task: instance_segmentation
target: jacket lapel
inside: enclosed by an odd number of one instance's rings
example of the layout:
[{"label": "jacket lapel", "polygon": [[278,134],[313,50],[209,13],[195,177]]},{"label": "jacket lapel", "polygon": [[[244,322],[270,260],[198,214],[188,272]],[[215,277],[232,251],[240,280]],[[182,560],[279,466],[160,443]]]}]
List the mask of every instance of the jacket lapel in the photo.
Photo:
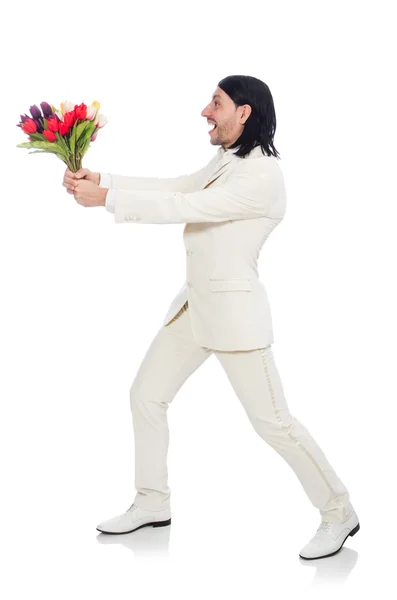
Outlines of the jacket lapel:
[{"label": "jacket lapel", "polygon": [[[212,183],[216,179],[224,172],[228,169],[231,163],[238,160],[242,160],[241,158],[236,156],[235,153],[230,153],[224,152],[220,162],[216,163],[216,170],[209,176],[204,184],[203,189]],[[251,158],[263,157],[263,154],[260,145],[257,145],[251,152],[244,160]]]},{"label": "jacket lapel", "polygon": [[205,183],[204,184],[203,188],[207,187],[209,185],[216,179],[225,171],[227,170],[229,164],[231,163],[233,155],[229,154],[224,156],[225,157],[221,164],[216,169],[209,177]]}]

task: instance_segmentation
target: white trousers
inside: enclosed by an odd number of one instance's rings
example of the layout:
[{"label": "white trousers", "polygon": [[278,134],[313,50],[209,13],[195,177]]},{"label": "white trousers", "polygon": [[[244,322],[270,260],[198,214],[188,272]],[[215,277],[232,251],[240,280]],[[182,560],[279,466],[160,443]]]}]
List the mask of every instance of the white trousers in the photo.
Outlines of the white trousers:
[{"label": "white trousers", "polygon": [[274,359],[271,346],[247,351],[219,351],[199,346],[194,339],[191,331],[188,302],[170,323],[160,328],[147,351],[134,379],[130,392],[135,448],[135,480],[136,496],[133,502],[139,507],[155,510],[170,505],[171,490],[168,486],[167,458],[169,439],[167,412],[170,403],[187,378],[214,353],[225,371],[255,430],[293,469],[313,506],[319,509],[323,519],[334,522],[343,522],[352,510],[348,491],[331,466],[323,452],[304,425],[289,412],[280,378]]}]

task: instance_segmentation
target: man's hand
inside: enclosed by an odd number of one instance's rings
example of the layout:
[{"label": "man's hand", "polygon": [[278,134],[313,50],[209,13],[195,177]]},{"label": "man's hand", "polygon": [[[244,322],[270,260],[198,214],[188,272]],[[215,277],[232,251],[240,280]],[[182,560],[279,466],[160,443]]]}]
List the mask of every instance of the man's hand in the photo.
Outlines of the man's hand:
[{"label": "man's hand", "polygon": [[80,179],[75,181],[75,185],[73,193],[77,203],[85,207],[106,206],[106,196],[109,189],[99,187],[98,185],[84,179]]},{"label": "man's hand", "polygon": [[76,173],[74,173],[67,168],[66,168],[62,185],[66,187],[69,194],[73,194],[75,183],[77,181],[81,178],[96,184],[99,185],[100,179],[100,172],[93,172],[86,168],[82,168]]}]

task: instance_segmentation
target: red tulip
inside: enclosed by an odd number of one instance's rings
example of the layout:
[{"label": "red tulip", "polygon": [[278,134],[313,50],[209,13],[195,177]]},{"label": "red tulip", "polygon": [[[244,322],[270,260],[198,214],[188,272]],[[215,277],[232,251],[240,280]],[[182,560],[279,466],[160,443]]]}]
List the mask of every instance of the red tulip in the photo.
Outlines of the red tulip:
[{"label": "red tulip", "polygon": [[22,125],[22,129],[26,134],[34,133],[37,131],[37,127],[35,121],[34,123],[33,119],[27,118]]},{"label": "red tulip", "polygon": [[48,129],[52,132],[58,132],[59,128],[58,121],[56,117],[54,116],[55,117],[48,118],[47,121]]},{"label": "red tulip", "polygon": [[72,128],[76,120],[75,111],[75,110],[72,111],[66,112],[64,115],[64,122],[67,126],[68,127]]},{"label": "red tulip", "polygon": [[61,136],[64,136],[68,134],[69,130],[69,128],[64,122],[60,121],[59,124],[59,132]]},{"label": "red tulip", "polygon": [[75,105],[74,110],[76,117],[76,119],[85,120],[87,116],[87,106],[83,103],[79,105]]},{"label": "red tulip", "polygon": [[56,137],[55,133],[49,130],[45,130],[44,129],[43,134],[49,142],[55,142],[57,138]]}]

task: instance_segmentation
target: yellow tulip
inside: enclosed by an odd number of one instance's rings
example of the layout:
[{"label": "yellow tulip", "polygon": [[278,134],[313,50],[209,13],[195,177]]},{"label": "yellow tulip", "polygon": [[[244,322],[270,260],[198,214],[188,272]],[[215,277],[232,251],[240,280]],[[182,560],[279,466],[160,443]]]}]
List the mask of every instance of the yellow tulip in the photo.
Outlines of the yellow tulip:
[{"label": "yellow tulip", "polygon": [[98,101],[94,101],[93,103],[92,101],[92,105],[96,108],[96,115],[98,112],[100,107],[100,103]]}]

